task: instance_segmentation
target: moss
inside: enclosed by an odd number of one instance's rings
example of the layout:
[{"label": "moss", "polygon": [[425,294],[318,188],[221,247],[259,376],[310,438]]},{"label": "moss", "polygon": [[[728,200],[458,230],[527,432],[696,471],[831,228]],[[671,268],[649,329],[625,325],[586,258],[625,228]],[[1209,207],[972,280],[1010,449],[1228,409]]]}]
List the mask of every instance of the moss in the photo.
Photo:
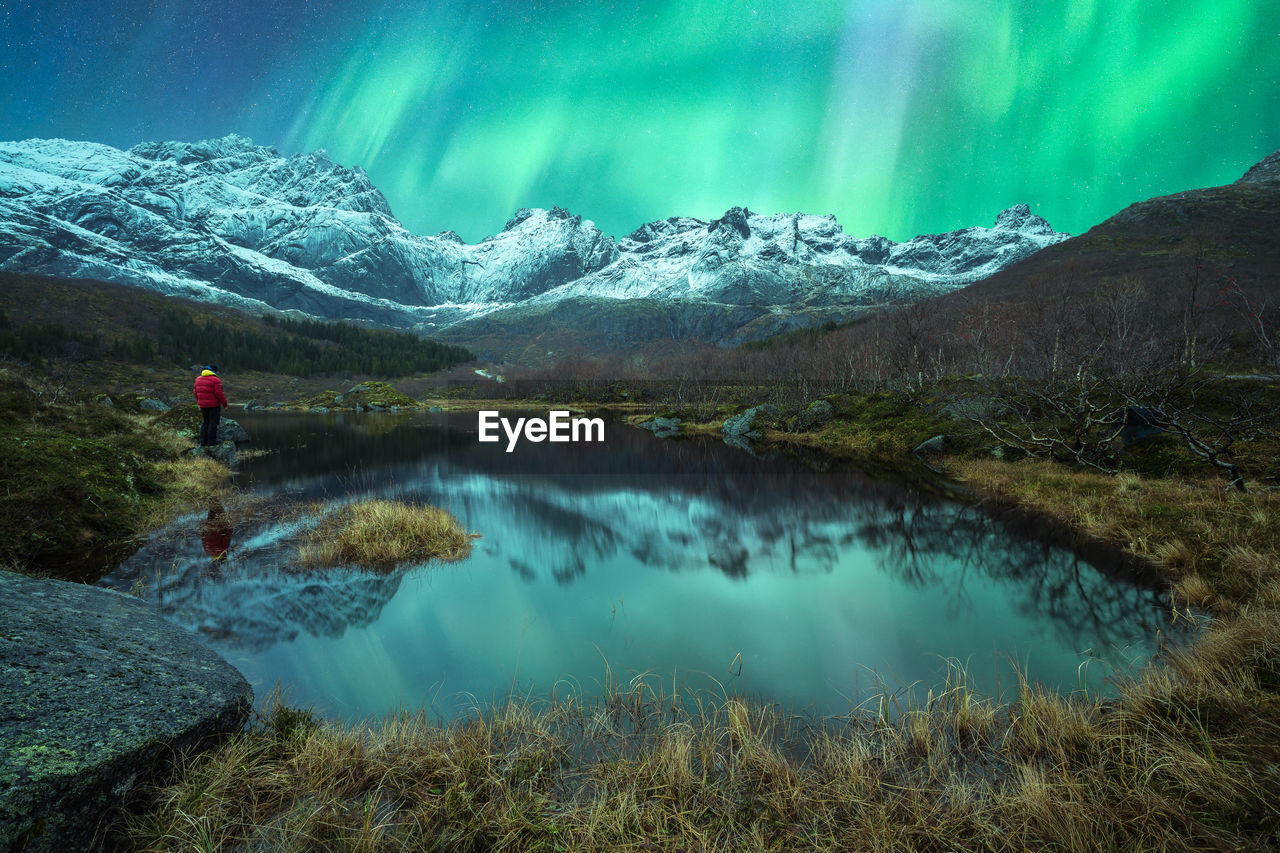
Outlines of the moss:
[{"label": "moss", "polygon": [[198,430],[202,415],[199,406],[193,402],[176,405],[155,417],[152,423],[177,431],[194,435]]},{"label": "moss", "polygon": [[918,399],[909,395],[890,392],[872,394],[834,394],[824,398],[832,404],[836,418],[816,433],[821,445],[836,452],[845,451],[862,456],[895,456],[909,453],[922,442],[940,434],[946,436],[948,453],[966,453],[978,451],[982,446],[969,425],[943,415],[941,402],[930,398]]},{"label": "moss", "polygon": [[393,407],[416,408],[422,405],[419,401],[403,393],[389,384],[384,382],[366,381],[343,393],[333,390],[325,390],[309,397],[293,401],[290,405],[298,408],[309,409],[317,407],[341,410],[367,409],[374,406],[386,409]]},{"label": "moss", "polygon": [[124,452],[109,440],[88,438],[40,429],[0,429],[0,476],[9,486],[1,497],[0,559],[22,564],[57,557],[72,557],[92,548],[97,541],[121,539],[129,534],[140,513],[143,495],[155,492],[158,487],[135,454]]},{"label": "moss", "polygon": [[[7,485],[0,497],[0,563],[31,573],[52,572],[66,578],[91,579],[126,554],[175,479],[172,462],[183,442],[142,416],[131,416],[97,402],[54,404],[28,393],[30,415],[0,420],[0,479]],[[170,412],[160,418],[174,418]]]}]

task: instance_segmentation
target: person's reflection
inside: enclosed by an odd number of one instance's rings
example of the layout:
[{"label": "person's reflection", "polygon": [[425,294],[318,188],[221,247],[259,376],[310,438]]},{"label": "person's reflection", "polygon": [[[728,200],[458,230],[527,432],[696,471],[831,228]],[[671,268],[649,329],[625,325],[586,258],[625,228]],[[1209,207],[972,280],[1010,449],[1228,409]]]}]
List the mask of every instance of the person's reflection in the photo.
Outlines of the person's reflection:
[{"label": "person's reflection", "polygon": [[214,561],[222,561],[226,559],[230,548],[233,528],[220,501],[210,503],[209,512],[202,531],[202,544],[207,555]]}]

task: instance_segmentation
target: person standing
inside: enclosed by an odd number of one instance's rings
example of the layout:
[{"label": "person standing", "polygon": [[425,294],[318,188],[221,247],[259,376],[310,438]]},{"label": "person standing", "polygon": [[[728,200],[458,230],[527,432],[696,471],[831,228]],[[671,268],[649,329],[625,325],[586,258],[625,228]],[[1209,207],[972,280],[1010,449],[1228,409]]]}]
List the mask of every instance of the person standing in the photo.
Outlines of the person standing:
[{"label": "person standing", "polygon": [[221,417],[221,411],[228,403],[214,365],[207,365],[194,381],[194,395],[203,415],[200,430],[200,446],[216,446],[218,428]]}]

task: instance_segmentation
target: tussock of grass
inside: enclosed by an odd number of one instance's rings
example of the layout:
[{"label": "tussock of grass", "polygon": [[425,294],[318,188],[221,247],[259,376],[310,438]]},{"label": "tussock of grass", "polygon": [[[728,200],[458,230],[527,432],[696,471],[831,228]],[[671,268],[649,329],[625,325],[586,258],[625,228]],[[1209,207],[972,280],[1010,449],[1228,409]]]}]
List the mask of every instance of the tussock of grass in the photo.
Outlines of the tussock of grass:
[{"label": "tussock of grass", "polygon": [[368,500],[345,505],[326,516],[318,527],[306,534],[298,552],[298,563],[308,567],[330,567],[340,565],[357,565],[370,568],[389,569],[402,564],[436,559],[446,561],[458,560],[469,555],[472,539],[450,513],[433,506],[382,500]]}]

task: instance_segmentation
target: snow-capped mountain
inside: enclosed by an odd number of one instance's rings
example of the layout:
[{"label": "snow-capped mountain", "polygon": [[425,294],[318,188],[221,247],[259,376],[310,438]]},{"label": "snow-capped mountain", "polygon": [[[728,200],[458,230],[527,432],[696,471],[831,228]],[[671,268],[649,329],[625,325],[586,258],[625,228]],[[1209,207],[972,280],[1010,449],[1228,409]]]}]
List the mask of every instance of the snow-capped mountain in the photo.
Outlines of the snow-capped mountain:
[{"label": "snow-capped mountain", "polygon": [[[844,234],[834,217],[802,214],[762,216],[736,206],[714,222],[679,217],[648,223],[619,241],[605,235],[592,223],[561,209],[521,209],[499,233],[471,246],[451,231],[428,237],[407,232],[363,170],[342,168],[320,151],[289,158],[236,135],[194,143],[146,143],[125,151],[94,143],[46,140],[0,143],[0,269],[113,281],[240,307],[294,310],[325,318],[356,319],[464,336],[487,329],[517,330],[525,322],[546,323],[548,307],[591,304],[593,317],[615,308],[657,307],[664,330],[686,313],[704,340],[745,339],[877,303],[925,295],[971,283],[1066,237],[1021,204],[999,214],[993,228],[978,227],[896,243],[879,236],[860,240]],[[580,310],[565,312],[565,318],[585,319]]]}]

